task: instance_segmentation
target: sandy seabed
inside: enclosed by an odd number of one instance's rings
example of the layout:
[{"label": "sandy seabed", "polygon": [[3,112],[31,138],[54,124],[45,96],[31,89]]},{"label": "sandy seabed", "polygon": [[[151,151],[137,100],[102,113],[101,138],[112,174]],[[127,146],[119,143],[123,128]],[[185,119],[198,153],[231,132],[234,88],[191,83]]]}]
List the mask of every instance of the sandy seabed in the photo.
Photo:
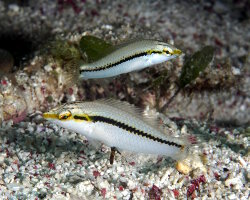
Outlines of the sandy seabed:
[{"label": "sandy seabed", "polygon": [[[0,136],[0,199],[187,199],[249,199],[249,139],[250,103],[249,54],[250,28],[249,17],[246,11],[249,6],[247,1],[236,2],[218,1],[123,1],[52,1],[41,0],[35,2],[14,1],[10,4],[5,1],[0,1],[0,38],[10,39],[9,47],[17,45],[19,40],[12,40],[16,37],[26,38],[29,52],[30,61],[21,68],[14,68],[12,75],[1,73],[0,98],[1,123]],[[60,76],[56,80],[53,74],[54,64],[41,62],[40,48],[46,39],[58,35],[76,42],[83,34],[91,34],[115,43],[131,38],[142,37],[159,39],[173,43],[188,55],[207,45],[214,45],[217,49],[215,57],[218,63],[229,62],[229,77],[235,77],[233,84],[219,74],[225,74],[218,64],[215,75],[211,79],[215,88],[209,91],[202,88],[193,92],[191,96],[181,93],[176,98],[164,115],[155,112],[155,92],[149,89],[143,90],[142,85],[152,77],[149,71],[138,72],[102,82],[88,81],[66,90],[60,84]],[[201,157],[202,163],[195,165],[189,174],[182,174],[175,168],[175,161],[165,158],[149,158],[143,154],[131,158],[118,154],[113,165],[109,164],[110,149],[104,146],[95,148],[82,136],[44,121],[40,114],[63,101],[90,100],[109,96],[124,100],[137,105],[143,104],[147,110],[161,117],[163,123],[177,135],[193,134],[199,141],[199,147],[194,150]],[[160,68],[169,69],[175,67],[180,69],[184,61],[184,55],[175,61],[155,67],[156,72]],[[174,92],[170,91],[161,101],[168,98]],[[216,81],[224,86],[218,90]],[[4,115],[7,109],[9,115]]]}]

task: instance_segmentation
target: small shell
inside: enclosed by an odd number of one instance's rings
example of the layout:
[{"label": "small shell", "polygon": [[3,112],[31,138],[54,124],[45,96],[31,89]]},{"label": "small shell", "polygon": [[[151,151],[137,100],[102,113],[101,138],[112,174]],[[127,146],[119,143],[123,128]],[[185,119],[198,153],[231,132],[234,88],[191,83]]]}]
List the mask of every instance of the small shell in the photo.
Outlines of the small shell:
[{"label": "small shell", "polygon": [[188,174],[192,171],[196,169],[198,169],[205,173],[207,173],[207,171],[199,155],[195,154],[191,154],[183,160],[177,162],[176,167],[176,168],[179,172],[184,174]]},{"label": "small shell", "polygon": [[180,173],[185,174],[189,174],[191,172],[192,168],[187,165],[184,161],[178,161],[176,164],[176,168]]}]

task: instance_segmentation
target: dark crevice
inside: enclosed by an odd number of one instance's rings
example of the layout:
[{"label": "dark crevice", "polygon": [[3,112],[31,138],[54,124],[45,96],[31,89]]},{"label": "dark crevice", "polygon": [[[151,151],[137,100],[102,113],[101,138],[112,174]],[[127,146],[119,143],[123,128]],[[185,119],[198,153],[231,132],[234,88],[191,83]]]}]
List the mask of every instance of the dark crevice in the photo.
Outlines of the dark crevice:
[{"label": "dark crevice", "polygon": [[34,56],[36,51],[40,49],[42,45],[43,44],[48,40],[49,32],[44,35],[37,33],[28,33],[30,34],[20,32],[12,31],[9,30],[8,32],[0,32],[0,49],[7,51],[13,56],[14,60],[14,65],[18,67],[18,68],[33,57]]},{"label": "dark crevice", "polygon": [[[37,2],[28,0],[4,0],[3,4],[6,10],[4,12],[0,17],[0,48],[3,52],[7,52],[13,57],[14,63],[14,69],[12,66],[12,72],[23,67],[30,59],[34,57],[36,53],[44,48],[47,41],[52,39],[53,34],[51,33],[52,27],[50,27],[45,23],[38,17],[33,17],[27,18],[22,15],[22,12],[26,12],[26,8],[23,7],[29,7],[29,9],[36,9],[35,4],[36,6]],[[0,62],[5,59],[4,55],[0,55]],[[11,14],[13,11],[14,15]],[[14,10],[17,8],[17,11]]]},{"label": "dark crevice", "polygon": [[26,36],[18,34],[12,33],[7,33],[3,34],[0,34],[0,48],[6,50],[13,56],[14,60],[14,64],[15,66],[19,66],[19,65],[30,57],[34,49],[32,40]]}]

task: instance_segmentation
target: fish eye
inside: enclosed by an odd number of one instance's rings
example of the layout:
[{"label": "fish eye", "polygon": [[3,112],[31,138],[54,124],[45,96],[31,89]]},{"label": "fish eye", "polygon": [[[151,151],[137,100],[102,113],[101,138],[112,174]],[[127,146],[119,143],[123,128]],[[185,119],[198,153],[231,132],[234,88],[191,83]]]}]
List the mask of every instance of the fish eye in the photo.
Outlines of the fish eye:
[{"label": "fish eye", "polygon": [[58,118],[60,119],[58,120],[65,120],[72,116],[72,115],[70,111],[65,111],[61,113],[60,113]]},{"label": "fish eye", "polygon": [[165,48],[163,51],[164,51],[164,53],[168,54],[172,54],[171,53],[169,50]]}]

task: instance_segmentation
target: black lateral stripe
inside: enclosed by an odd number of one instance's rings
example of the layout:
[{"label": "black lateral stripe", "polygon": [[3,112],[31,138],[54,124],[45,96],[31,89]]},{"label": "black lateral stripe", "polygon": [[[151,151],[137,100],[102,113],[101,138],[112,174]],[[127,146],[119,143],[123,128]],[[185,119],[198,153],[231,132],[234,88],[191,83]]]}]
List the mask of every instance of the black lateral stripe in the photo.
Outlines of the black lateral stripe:
[{"label": "black lateral stripe", "polygon": [[92,122],[102,122],[107,123],[113,125],[130,132],[137,135],[144,137],[145,137],[154,141],[155,141],[172,146],[175,146],[179,148],[182,148],[182,145],[178,144],[174,142],[172,142],[165,140],[162,139],[151,135],[135,128],[128,125],[124,123],[117,121],[113,119],[101,116],[89,116]]},{"label": "black lateral stripe", "polygon": [[[111,68],[122,63],[133,59],[138,57],[145,56],[149,54],[148,52],[141,52],[143,53],[136,54],[132,56],[127,57],[122,59],[121,60],[114,63],[112,63],[106,66],[102,66],[97,68],[90,69],[86,69],[80,70],[80,73],[84,72],[88,72],[99,71]],[[153,51],[150,53],[156,53],[160,54],[163,52],[161,51]]]},{"label": "black lateral stripe", "polygon": [[75,115],[74,118],[75,119],[83,120],[88,121],[88,119],[86,117],[82,116]]}]

